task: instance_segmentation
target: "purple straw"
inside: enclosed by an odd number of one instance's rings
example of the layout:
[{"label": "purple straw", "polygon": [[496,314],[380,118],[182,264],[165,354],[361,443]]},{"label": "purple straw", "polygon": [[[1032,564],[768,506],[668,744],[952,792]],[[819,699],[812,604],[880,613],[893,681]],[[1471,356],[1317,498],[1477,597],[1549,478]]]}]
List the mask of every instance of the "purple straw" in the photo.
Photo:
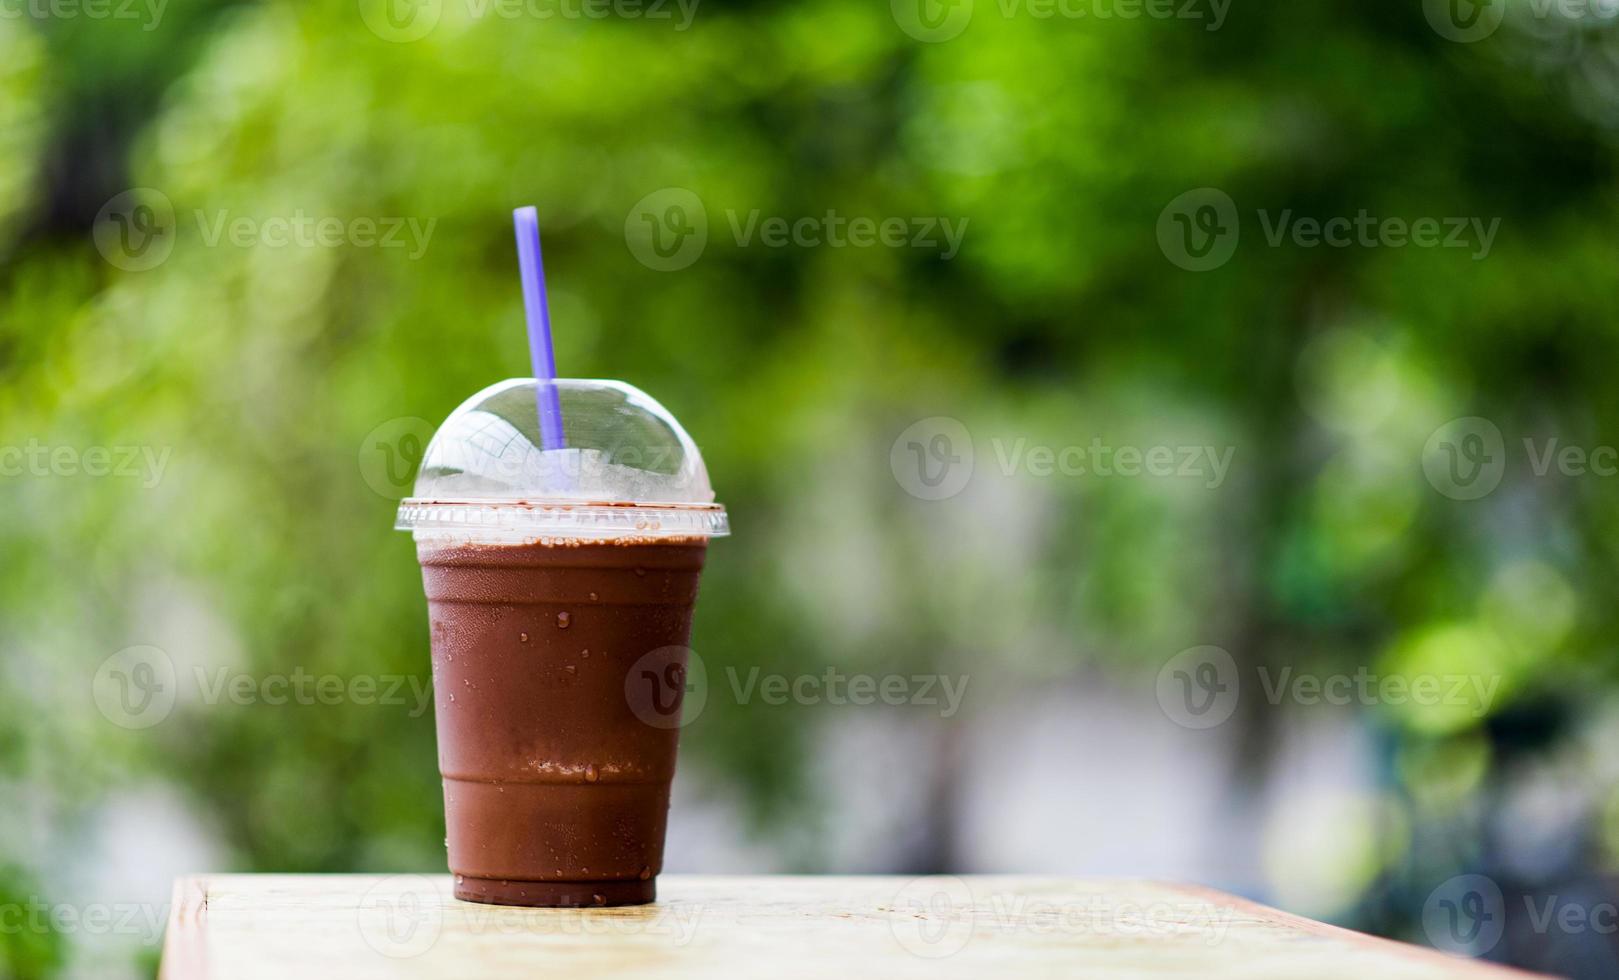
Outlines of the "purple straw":
[{"label": "purple straw", "polygon": [[536,391],[537,410],[543,449],[560,449],[566,446],[558,387],[554,384],[556,372],[536,207],[528,206],[515,209],[513,213],[533,373],[539,384]]}]

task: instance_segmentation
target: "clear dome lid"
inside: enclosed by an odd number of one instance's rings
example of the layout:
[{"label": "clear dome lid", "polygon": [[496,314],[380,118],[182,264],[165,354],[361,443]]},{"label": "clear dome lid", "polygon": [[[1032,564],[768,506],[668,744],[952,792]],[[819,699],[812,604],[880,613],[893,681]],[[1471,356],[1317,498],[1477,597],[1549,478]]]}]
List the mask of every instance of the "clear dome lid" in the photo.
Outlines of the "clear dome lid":
[{"label": "clear dome lid", "polygon": [[560,402],[564,446],[544,448],[537,409],[543,383],[529,378],[502,381],[477,393],[452,412],[427,445],[412,496],[401,502],[396,527],[423,537],[458,537],[473,541],[509,542],[559,537],[629,538],[714,537],[730,533],[725,509],[717,503],[699,449],[676,419],[657,401],[635,387],[618,381],[561,379],[552,382]]}]

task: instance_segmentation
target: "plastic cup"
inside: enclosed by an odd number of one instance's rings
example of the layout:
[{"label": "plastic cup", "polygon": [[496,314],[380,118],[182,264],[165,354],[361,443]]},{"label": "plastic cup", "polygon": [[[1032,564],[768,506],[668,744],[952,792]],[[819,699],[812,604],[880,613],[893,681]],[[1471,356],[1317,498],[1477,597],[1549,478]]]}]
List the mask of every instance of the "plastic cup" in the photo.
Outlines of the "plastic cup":
[{"label": "plastic cup", "polygon": [[[730,533],[696,446],[672,415],[645,393],[618,381],[515,379],[482,390],[449,415],[424,454],[414,494],[400,505],[397,527],[414,533],[429,609],[440,769],[444,788],[449,860],[458,899],[496,904],[535,906],[629,905],[652,901],[662,860],[693,609],[709,538]],[[567,449],[543,449],[534,405],[545,384],[554,384],[560,399]]]}]

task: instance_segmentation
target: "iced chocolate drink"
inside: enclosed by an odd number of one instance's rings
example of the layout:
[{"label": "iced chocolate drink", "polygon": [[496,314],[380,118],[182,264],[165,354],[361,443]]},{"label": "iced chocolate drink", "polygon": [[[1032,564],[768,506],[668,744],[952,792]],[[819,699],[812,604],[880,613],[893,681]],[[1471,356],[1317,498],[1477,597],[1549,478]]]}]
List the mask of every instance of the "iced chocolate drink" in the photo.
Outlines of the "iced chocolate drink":
[{"label": "iced chocolate drink", "polygon": [[480,394],[450,417],[427,451],[416,495],[401,507],[401,525],[415,532],[429,611],[440,765],[444,788],[450,866],[458,899],[501,904],[541,906],[621,905],[651,902],[662,861],[692,615],[709,538],[726,533],[724,510],[715,505],[695,446],[669,415],[642,393],[617,383],[559,381],[570,444],[566,450],[539,450],[523,428],[533,412],[533,382],[509,382]]}]

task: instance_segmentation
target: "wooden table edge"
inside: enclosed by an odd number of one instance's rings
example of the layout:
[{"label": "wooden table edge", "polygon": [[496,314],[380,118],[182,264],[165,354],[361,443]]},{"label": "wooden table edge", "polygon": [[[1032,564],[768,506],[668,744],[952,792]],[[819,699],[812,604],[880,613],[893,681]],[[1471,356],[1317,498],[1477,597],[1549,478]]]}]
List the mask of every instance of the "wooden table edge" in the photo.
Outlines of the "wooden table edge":
[{"label": "wooden table edge", "polygon": [[[1207,886],[1147,878],[1113,878],[1073,880],[1104,880],[1144,883],[1174,891],[1222,907],[1234,909],[1271,924],[1393,954],[1422,963],[1460,967],[1509,980],[1553,977],[1479,959],[1459,957],[1407,942],[1375,936],[1313,920]],[[177,877],[172,891],[171,906],[161,953],[159,980],[208,980],[206,928],[210,888],[215,879],[233,877],[264,877],[264,875],[244,874],[196,874]],[[958,876],[966,878],[987,877],[1036,881],[1068,880],[1068,876],[987,874]],[[782,875],[728,876],[691,875],[697,877],[817,878],[868,877],[839,875]],[[366,873],[335,873],[329,877],[366,877]],[[898,875],[870,876],[904,878]]]},{"label": "wooden table edge", "polygon": [[1557,980],[1553,975],[1535,973],[1514,967],[1476,958],[1455,956],[1436,949],[1402,941],[1373,935],[1303,917],[1207,886],[1146,879],[1156,885],[1177,890],[1209,901],[1239,909],[1248,914],[1274,924],[1370,948],[1386,951],[1427,963],[1443,962],[1455,966],[1464,964],[1474,972],[1487,971],[1503,980],[1537,978]]},{"label": "wooden table edge", "polygon": [[171,894],[170,910],[161,952],[159,975],[160,980],[207,980],[205,923],[206,923],[209,885],[215,875],[188,875],[176,878]]}]

